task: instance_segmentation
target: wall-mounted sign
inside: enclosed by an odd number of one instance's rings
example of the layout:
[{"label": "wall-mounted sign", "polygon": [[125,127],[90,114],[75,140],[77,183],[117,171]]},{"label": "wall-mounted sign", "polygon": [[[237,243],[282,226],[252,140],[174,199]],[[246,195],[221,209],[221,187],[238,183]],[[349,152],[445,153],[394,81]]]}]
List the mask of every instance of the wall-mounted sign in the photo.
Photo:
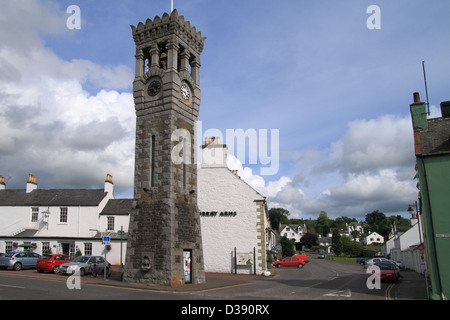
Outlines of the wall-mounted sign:
[{"label": "wall-mounted sign", "polygon": [[253,255],[250,251],[250,253],[237,253],[236,256],[236,263],[237,265],[246,266],[251,266],[253,263]]},{"label": "wall-mounted sign", "polygon": [[200,211],[200,216],[211,217],[217,217],[215,216],[224,217],[233,217],[237,215],[237,212],[235,211],[202,211],[201,213]]}]

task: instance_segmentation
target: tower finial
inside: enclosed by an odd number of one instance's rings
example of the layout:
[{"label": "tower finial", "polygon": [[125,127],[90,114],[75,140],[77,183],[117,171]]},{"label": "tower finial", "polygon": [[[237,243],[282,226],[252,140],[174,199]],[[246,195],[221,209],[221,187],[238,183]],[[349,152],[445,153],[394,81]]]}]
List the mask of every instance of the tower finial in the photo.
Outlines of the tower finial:
[{"label": "tower finial", "polygon": [[171,11],[170,12],[172,13],[174,9],[174,5],[173,0],[171,0]]}]

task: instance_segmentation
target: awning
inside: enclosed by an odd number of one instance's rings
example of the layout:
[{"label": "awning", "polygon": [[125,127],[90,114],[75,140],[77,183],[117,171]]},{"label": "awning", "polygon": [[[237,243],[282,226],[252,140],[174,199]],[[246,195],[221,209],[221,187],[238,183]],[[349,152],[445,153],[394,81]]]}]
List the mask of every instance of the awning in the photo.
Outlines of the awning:
[{"label": "awning", "polygon": [[22,243],[24,244],[20,244],[19,247],[29,248],[34,247],[34,245],[30,243]]}]

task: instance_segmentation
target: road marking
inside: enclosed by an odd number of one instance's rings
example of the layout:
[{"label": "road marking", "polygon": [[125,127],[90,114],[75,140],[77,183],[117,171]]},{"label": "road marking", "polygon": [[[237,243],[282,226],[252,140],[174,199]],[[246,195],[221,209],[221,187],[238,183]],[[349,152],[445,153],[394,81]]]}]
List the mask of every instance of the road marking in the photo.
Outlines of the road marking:
[{"label": "road marking", "polygon": [[391,293],[392,288],[394,288],[395,284],[394,282],[394,284],[390,284],[386,290],[385,295],[385,300],[392,300],[390,295]]},{"label": "road marking", "polygon": [[326,294],[323,295],[325,296],[337,296],[346,297],[350,298],[351,296],[351,290],[349,289],[345,289],[347,290],[342,290],[336,291]]},{"label": "road marking", "polygon": [[16,286],[10,285],[6,285],[0,284],[0,287],[15,288],[21,289],[25,289],[25,287]]}]

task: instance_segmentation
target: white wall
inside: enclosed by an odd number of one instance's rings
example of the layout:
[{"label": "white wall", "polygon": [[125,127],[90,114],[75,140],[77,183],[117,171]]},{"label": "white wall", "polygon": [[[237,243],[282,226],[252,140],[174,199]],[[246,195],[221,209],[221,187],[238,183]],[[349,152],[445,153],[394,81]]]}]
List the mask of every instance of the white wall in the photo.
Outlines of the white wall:
[{"label": "white wall", "polygon": [[[255,247],[258,261],[258,242],[257,223],[258,207],[254,200],[263,200],[264,198],[227,168],[200,168],[198,172],[198,205],[200,212],[218,212],[216,216],[200,216],[205,270],[205,272],[222,272],[227,273],[234,272],[234,248],[239,253],[247,252],[252,254]],[[253,273],[253,268],[238,268],[238,273]],[[219,216],[222,211],[231,212],[236,212],[236,216]],[[262,272],[259,260],[256,264],[258,273]]]}]

